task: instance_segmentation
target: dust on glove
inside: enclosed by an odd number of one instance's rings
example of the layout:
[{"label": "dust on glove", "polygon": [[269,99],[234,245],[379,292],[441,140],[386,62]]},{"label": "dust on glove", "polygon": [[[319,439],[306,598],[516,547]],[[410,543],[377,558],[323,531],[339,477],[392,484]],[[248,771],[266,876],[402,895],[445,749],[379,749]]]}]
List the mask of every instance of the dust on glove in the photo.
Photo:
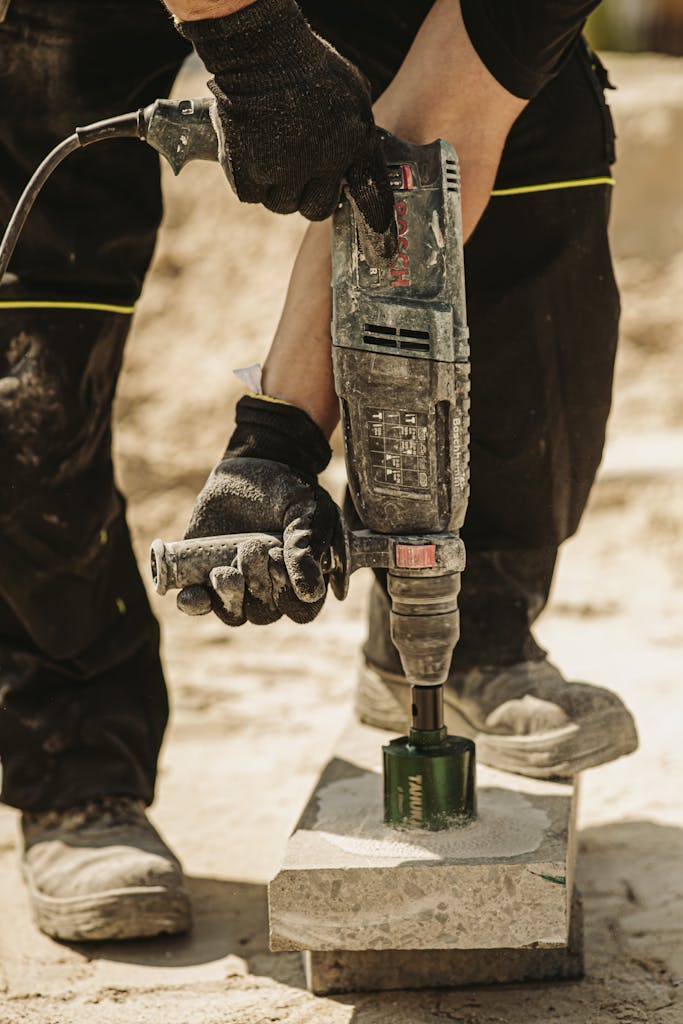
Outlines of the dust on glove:
[{"label": "dust on glove", "polygon": [[390,262],[397,249],[393,196],[373,117],[369,84],[360,70],[312,32],[294,0],[258,0],[229,16],[182,23],[179,27],[214,76],[208,84],[216,99],[215,121],[219,137],[221,164],[241,201],[262,204],[274,212],[285,214],[298,211],[311,220],[323,220],[334,213],[344,181],[370,237],[367,255],[378,263]]},{"label": "dust on glove", "polygon": [[227,625],[239,625],[247,621],[265,625],[285,615],[299,623],[311,621],[321,609],[327,592],[327,581],[320,563],[338,538],[341,527],[339,510],[325,490],[317,484],[316,476],[328,463],[331,453],[324,435],[306,413],[296,407],[250,395],[237,403],[236,428],[222,460],[215,467],[196,501],[185,537],[191,538],[239,533],[282,533],[282,541],[259,538],[240,543],[231,565],[213,568],[208,585],[183,588],[178,597],[178,607],[189,615],[204,614],[212,609]]}]

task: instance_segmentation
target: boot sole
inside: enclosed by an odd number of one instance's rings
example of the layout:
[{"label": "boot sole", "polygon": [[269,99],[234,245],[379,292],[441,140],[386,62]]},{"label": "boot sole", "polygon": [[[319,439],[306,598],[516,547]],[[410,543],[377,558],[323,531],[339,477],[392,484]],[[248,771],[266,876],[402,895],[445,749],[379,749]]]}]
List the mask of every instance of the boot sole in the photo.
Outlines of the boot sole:
[{"label": "boot sole", "polygon": [[177,934],[187,931],[191,924],[191,907],[188,895],[180,888],[171,889],[163,886],[131,888],[105,891],[94,896],[61,898],[47,896],[34,888],[29,871],[23,870],[36,923],[41,930],[53,938],[68,941],[97,941],[147,938],[162,934]]},{"label": "boot sole", "polygon": [[[579,723],[572,723],[561,728],[528,736],[514,736],[480,732],[455,704],[453,695],[445,687],[444,700],[444,718],[449,733],[475,740],[477,757],[482,763],[501,770],[537,778],[570,777],[585,769],[614,760],[637,749],[638,737],[633,718],[625,707],[609,709]],[[402,677],[385,677],[367,665],[361,665],[356,700],[356,714],[361,721],[375,727],[402,733],[407,731],[411,715],[410,686]]]}]

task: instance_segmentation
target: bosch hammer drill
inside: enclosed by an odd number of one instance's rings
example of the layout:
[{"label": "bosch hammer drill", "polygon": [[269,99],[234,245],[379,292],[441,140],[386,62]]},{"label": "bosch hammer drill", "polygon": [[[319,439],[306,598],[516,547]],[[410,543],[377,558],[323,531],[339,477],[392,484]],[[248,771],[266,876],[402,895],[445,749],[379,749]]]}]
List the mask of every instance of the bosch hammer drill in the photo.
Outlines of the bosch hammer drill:
[{"label": "bosch hammer drill", "polygon": [[[394,196],[400,249],[390,268],[369,265],[351,202],[343,195],[333,222],[333,358],[352,511],[347,515],[339,544],[325,556],[323,567],[338,598],[346,596],[350,575],[361,566],[386,571],[391,607],[391,635],[412,688],[412,725],[408,734],[383,746],[385,821],[393,826],[441,829],[470,819],[476,813],[473,741],[447,735],[443,720],[443,689],[459,634],[458,595],[466,556],[458,532],[464,520],[468,496],[469,354],[466,322],[458,166],[454,150],[444,141],[418,147],[381,133]],[[97,140],[123,136],[144,139],[168,160],[176,174],[192,159],[218,160],[218,144],[211,118],[211,100],[159,101],[144,109],[79,129],[46,157],[23,193],[0,246],[0,279],[38,190],[66,155]],[[231,564],[242,535],[152,544],[151,567],[157,593],[207,581],[212,568]]]}]

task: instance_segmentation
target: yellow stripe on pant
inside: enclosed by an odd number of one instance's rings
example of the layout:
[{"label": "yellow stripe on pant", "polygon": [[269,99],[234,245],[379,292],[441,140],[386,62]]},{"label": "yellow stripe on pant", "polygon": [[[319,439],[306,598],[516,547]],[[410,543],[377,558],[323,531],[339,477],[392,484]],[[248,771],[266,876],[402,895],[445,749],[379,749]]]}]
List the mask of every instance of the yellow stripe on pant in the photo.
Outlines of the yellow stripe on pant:
[{"label": "yellow stripe on pant", "polygon": [[[66,302],[9,300],[0,302],[0,309],[54,309],[96,311],[127,315],[132,315],[136,307],[113,304],[90,302]],[[573,179],[491,190],[491,197],[504,197],[594,186],[604,184],[614,187],[615,179],[610,176],[599,176],[590,178]]]},{"label": "yellow stripe on pant", "polygon": [[134,313],[135,306],[127,306],[114,304],[91,302],[85,302],[14,300],[0,301],[0,310],[5,309],[49,309],[78,310],[108,312],[119,314],[130,315]]},{"label": "yellow stripe on pant", "polygon": [[574,188],[596,186],[602,184],[606,184],[613,187],[616,180],[610,176],[599,176],[597,177],[551,182],[492,190],[491,197],[501,197]]}]

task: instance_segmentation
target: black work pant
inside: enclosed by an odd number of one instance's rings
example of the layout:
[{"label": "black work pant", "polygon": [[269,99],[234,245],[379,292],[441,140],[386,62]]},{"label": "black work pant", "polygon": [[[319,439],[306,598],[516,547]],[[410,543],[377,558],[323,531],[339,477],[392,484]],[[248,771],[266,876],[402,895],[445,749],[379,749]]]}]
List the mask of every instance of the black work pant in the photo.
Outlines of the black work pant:
[{"label": "black work pant", "polygon": [[[110,455],[111,405],[130,317],[148,266],[161,213],[157,155],[135,141],[105,142],[72,157],[56,172],[33,211],[0,292],[0,747],[4,801],[25,809],[64,806],[94,795],[117,792],[152,800],[158,751],[167,719],[167,701],[158,652],[158,628],[147,603],[130,545],[123,499],[115,486]],[[493,198],[466,251],[469,324],[472,336],[472,500],[464,534],[471,559],[462,599],[462,657],[511,658],[531,644],[528,627],[547,597],[557,545],[576,529],[600,458],[610,398],[618,309],[606,235],[610,188],[596,180],[608,176],[613,138],[598,76],[583,48],[578,46],[562,72],[524,112],[510,134]],[[5,223],[25,181],[47,150],[78,125],[143,105],[168,92],[188,49],[158,1],[12,0],[0,33],[0,221]],[[394,75],[430,3],[359,0],[336,5],[310,0],[302,4],[318,30],[367,71],[377,93]],[[549,191],[519,192],[519,188],[551,183]],[[590,182],[557,188],[558,181]]]}]

